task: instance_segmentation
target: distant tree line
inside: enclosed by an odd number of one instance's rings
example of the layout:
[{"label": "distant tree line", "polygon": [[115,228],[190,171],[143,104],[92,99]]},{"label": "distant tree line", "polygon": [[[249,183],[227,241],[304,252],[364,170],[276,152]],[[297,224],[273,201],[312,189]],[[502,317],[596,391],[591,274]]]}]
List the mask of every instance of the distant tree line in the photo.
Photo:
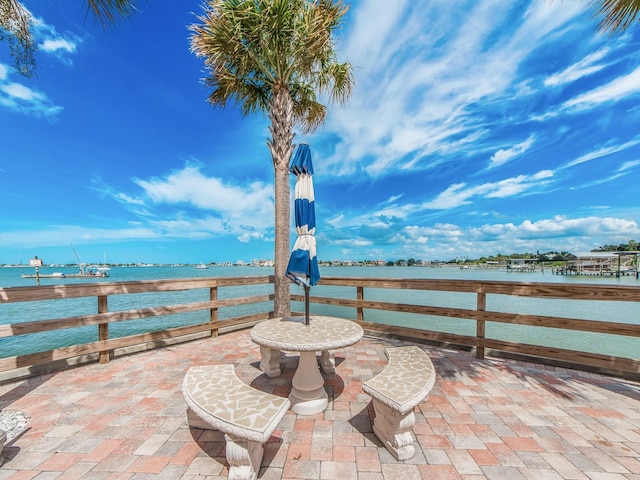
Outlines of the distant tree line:
[{"label": "distant tree line", "polygon": [[485,256],[475,259],[464,258],[462,259],[456,258],[446,263],[482,264],[487,263],[493,263],[506,264],[508,259],[518,259],[535,260],[540,263],[545,262],[564,262],[568,260],[576,258],[575,255],[565,251],[550,251],[545,253],[535,252],[537,253],[514,253],[507,255],[500,253],[489,256]]},{"label": "distant tree line", "polygon": [[466,257],[456,257],[450,260],[434,260],[426,261],[414,258],[393,260],[384,261],[380,260],[367,260],[336,262],[331,262],[319,261],[323,265],[338,264],[352,266],[419,266],[439,264],[455,264],[464,265],[489,264],[506,264],[508,259],[520,259],[535,260],[540,263],[565,262],[577,257],[569,252],[563,251],[559,252],[553,251],[543,253],[514,253],[507,255],[499,253],[495,255],[479,257],[474,259]]},{"label": "distant tree line", "polygon": [[[565,262],[576,258],[575,254],[565,251],[551,251],[544,253],[539,252],[533,253],[514,253],[507,255],[500,253],[489,256],[485,256],[475,259],[464,257],[457,257],[448,261],[439,261],[437,260],[431,263],[460,264],[472,264],[495,263],[506,264],[508,259],[535,259],[538,263],[557,262]],[[640,251],[640,242],[635,240],[630,240],[626,243],[614,244],[606,244],[590,251],[592,252],[610,252],[633,251]],[[388,261],[386,266],[408,266],[421,265],[422,261],[411,258],[407,260],[402,259],[394,261]]]},{"label": "distant tree line", "polygon": [[601,246],[596,249],[592,250],[592,252],[599,252],[634,251],[640,251],[640,242],[633,240],[629,240],[626,244],[622,243],[618,244],[606,244]]}]

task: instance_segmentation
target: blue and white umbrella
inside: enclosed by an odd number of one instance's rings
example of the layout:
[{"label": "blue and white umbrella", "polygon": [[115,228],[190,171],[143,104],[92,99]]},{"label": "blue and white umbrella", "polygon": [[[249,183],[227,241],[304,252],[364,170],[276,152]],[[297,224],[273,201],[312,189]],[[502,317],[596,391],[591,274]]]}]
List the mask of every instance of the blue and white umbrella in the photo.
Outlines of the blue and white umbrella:
[{"label": "blue and white umbrella", "polygon": [[312,180],[313,170],[310,149],[307,144],[300,144],[297,149],[295,156],[290,166],[290,172],[296,175],[294,202],[295,221],[297,237],[289,261],[285,274],[293,281],[305,289],[305,315],[306,323],[309,324],[309,290],[310,286],[316,285],[320,278],[316,254],[316,239],[314,235],[316,226],[314,189]]}]

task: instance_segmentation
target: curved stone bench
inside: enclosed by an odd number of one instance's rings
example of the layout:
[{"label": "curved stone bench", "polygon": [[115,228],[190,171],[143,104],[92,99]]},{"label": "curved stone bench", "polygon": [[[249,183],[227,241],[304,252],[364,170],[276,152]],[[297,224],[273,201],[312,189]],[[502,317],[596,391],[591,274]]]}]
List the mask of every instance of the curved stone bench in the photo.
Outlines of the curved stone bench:
[{"label": "curved stone bench", "polygon": [[434,385],[436,376],[434,367],[429,357],[423,350],[416,346],[387,348],[385,352],[389,360],[387,366],[377,375],[364,383],[362,389],[373,398],[373,404],[376,416],[373,422],[373,431],[390,453],[398,460],[405,460],[410,458],[415,454],[414,439],[412,429],[415,424],[414,408],[425,398]]},{"label": "curved stone bench", "polygon": [[226,457],[229,464],[229,479],[240,480],[255,480],[260,469],[264,451],[262,446],[269,438],[289,408],[290,403],[288,399],[260,391],[242,382],[236,375],[233,365],[210,365],[191,367],[184,378],[182,389],[185,400],[189,408],[189,422],[192,427],[220,430],[225,433],[226,447]]}]

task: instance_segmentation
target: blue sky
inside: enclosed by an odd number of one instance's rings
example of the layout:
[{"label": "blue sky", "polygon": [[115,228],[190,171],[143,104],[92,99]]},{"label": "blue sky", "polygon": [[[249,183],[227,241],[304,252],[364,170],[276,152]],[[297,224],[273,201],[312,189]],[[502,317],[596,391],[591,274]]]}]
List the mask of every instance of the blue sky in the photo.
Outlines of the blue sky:
[{"label": "blue sky", "polygon": [[[640,28],[612,37],[599,34],[586,2],[474,0],[414,2],[406,0],[354,0],[338,40],[339,58],[354,65],[356,87],[346,106],[331,106],[325,125],[309,136],[297,135],[294,141],[310,143],[314,164],[319,259],[442,259],[552,250],[581,253],[604,244],[640,240]],[[273,170],[266,140],[269,135],[266,115],[242,117],[236,108],[216,109],[204,101],[209,92],[202,84],[203,62],[189,52],[188,25],[194,23],[202,2],[165,0],[142,2],[137,14],[118,25],[103,30],[85,15],[84,1],[24,1],[38,21],[37,77],[24,79],[13,70],[6,43],[0,44],[0,263],[19,263],[37,255],[49,263],[73,262],[72,243],[83,261],[136,262],[216,262],[273,258]]]}]

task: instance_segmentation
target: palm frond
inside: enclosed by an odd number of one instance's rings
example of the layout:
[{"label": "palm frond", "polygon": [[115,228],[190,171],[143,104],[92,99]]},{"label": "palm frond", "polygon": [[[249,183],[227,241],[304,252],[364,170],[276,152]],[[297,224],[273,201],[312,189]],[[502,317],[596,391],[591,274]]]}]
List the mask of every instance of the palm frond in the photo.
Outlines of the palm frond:
[{"label": "palm frond", "polygon": [[34,55],[36,48],[35,40],[32,34],[33,18],[30,12],[17,0],[0,0],[0,41],[7,41],[9,45],[10,54],[14,61],[14,65],[17,71],[22,75],[26,77],[31,77],[35,75],[35,59]]},{"label": "palm frond", "polygon": [[[0,41],[8,41],[11,55],[14,60],[14,65],[20,74],[27,77],[35,76],[35,57],[36,45],[32,34],[33,18],[31,14],[20,0],[0,0]],[[87,10],[87,15],[92,14],[96,20],[104,26],[111,23],[115,23],[117,19],[128,16],[136,10],[132,0],[86,0]]]},{"label": "palm frond", "polygon": [[591,0],[590,4],[595,10],[596,16],[600,17],[601,21],[599,25],[599,30],[612,34],[624,31],[631,27],[639,18],[640,12],[640,0]]},{"label": "palm frond", "polygon": [[87,14],[92,14],[97,21],[104,26],[108,24],[115,23],[118,19],[127,17],[137,10],[133,3],[133,0],[87,0]]},{"label": "palm frond", "polygon": [[198,18],[199,23],[191,26],[191,52],[204,59],[208,75],[205,80],[206,85],[214,89],[208,99],[214,105],[225,106],[228,100],[242,104],[242,112],[247,113],[268,108],[275,89],[283,87],[289,91],[294,107],[293,120],[307,131],[315,129],[325,120],[326,108],[319,108],[315,93],[327,93],[331,101],[344,102],[350,93],[353,85],[351,65],[337,62],[332,35],[334,30],[339,27],[347,8],[342,1],[318,0],[210,0]]}]

